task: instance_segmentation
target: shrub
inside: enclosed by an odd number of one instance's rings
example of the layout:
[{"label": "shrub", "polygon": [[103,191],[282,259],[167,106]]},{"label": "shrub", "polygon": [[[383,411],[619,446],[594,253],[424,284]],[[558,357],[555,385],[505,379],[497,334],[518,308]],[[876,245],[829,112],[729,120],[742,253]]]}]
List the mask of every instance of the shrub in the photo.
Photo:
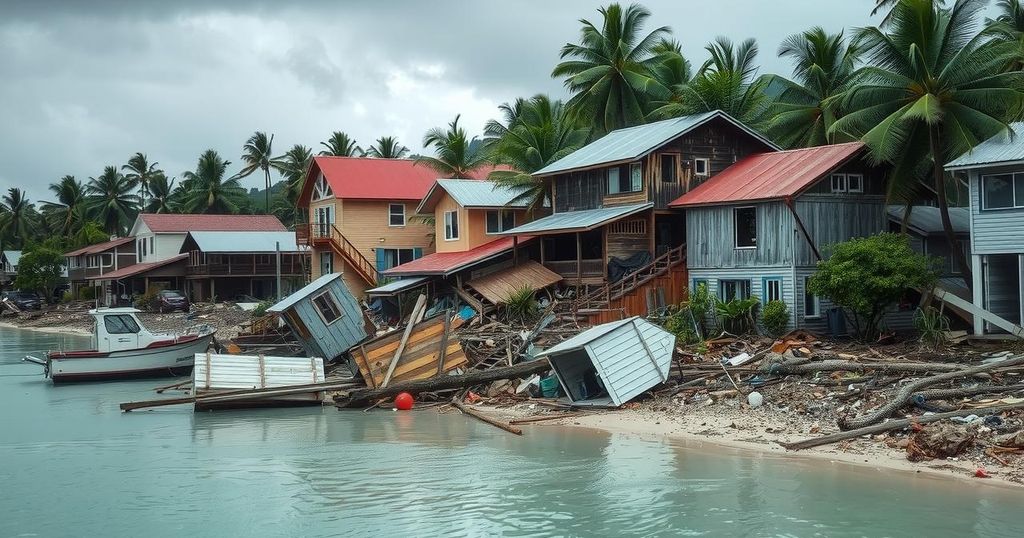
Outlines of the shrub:
[{"label": "shrub", "polygon": [[507,317],[511,320],[528,323],[534,319],[539,313],[539,305],[535,296],[535,290],[528,286],[524,286],[512,292],[506,300],[505,305],[505,312]]},{"label": "shrub", "polygon": [[708,334],[707,325],[707,317],[711,313],[715,303],[714,298],[711,294],[706,283],[699,283],[688,295],[688,300],[686,304],[690,311],[697,325],[697,329],[700,335],[703,336]]},{"label": "shrub", "polygon": [[70,290],[63,292],[61,302],[66,303],[73,301],[75,298],[73,293]]},{"label": "shrub", "polygon": [[886,310],[896,304],[908,289],[932,287],[938,276],[937,265],[938,260],[915,252],[911,249],[907,236],[894,233],[882,233],[874,236],[855,239],[829,246],[829,259],[817,263],[817,272],[809,279],[808,288],[811,293],[827,298],[833,303],[848,310],[852,316],[856,332],[863,338],[871,338],[877,335],[880,322]]},{"label": "shrub", "polygon": [[765,305],[761,312],[762,324],[767,333],[774,337],[780,336],[786,329],[790,320],[790,313],[787,306],[783,301],[777,300],[772,300]]},{"label": "shrub", "polygon": [[728,301],[723,301],[719,299],[715,298],[715,311],[720,324],[723,330],[735,335],[751,334],[755,330],[754,312],[759,302],[754,296],[747,299],[736,299]]},{"label": "shrub", "polygon": [[266,315],[267,309],[273,306],[274,302],[269,300],[265,300],[258,303],[256,307],[251,311],[251,316],[255,319],[260,318]]},{"label": "shrub", "polygon": [[917,309],[914,314],[913,321],[914,326],[918,331],[920,335],[920,340],[923,345],[936,349],[944,345],[947,341],[946,334],[950,327],[949,318],[944,315],[941,311],[931,306]]},{"label": "shrub", "polygon": [[84,300],[95,300],[97,291],[98,288],[93,286],[87,286],[80,288],[77,299]]},{"label": "shrub", "polygon": [[664,328],[669,332],[675,335],[678,343],[685,344],[693,344],[701,341],[702,337],[698,332],[698,327],[697,322],[694,318],[693,310],[684,303],[670,314],[665,321]]},{"label": "shrub", "polygon": [[157,294],[159,290],[154,288],[150,288],[142,295],[136,298],[134,304],[135,307],[141,310],[150,311],[157,309]]}]

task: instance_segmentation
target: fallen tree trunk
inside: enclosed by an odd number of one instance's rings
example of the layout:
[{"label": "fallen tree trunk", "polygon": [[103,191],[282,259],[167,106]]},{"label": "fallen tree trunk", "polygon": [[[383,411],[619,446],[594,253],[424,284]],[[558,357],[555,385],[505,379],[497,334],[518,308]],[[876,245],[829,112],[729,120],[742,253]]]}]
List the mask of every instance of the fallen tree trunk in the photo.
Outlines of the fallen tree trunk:
[{"label": "fallen tree trunk", "polygon": [[842,430],[850,430],[867,426],[879,422],[888,417],[909,403],[914,394],[926,387],[950,380],[970,376],[1003,367],[1024,364],[1024,354],[1003,361],[980,365],[918,379],[907,384],[899,390],[890,402],[865,415],[851,418],[842,416],[837,423]]},{"label": "fallen tree trunk", "polygon": [[[760,366],[760,372],[778,375],[799,375],[819,372],[842,371],[862,372],[870,370],[875,371],[914,373],[957,372],[965,370],[962,365],[951,363],[916,363],[895,361],[882,363],[864,363],[842,360],[825,360],[800,364],[793,364],[779,363]],[[1004,363],[997,363],[997,365],[1004,365]]]},{"label": "fallen tree trunk", "polygon": [[1017,384],[1015,385],[983,385],[971,387],[948,389],[936,389],[921,391],[916,393],[911,397],[922,396],[925,401],[964,397],[981,394],[1004,394],[1010,392],[1015,392],[1024,390],[1024,384]]},{"label": "fallen tree trunk", "polygon": [[1024,403],[1014,403],[982,408],[966,409],[916,417],[908,419],[899,419],[856,429],[790,443],[777,443],[788,450],[799,450],[833,443],[866,435],[881,433],[897,429],[905,428],[914,424],[926,424],[956,417],[962,417],[974,414],[980,417],[1012,410],[1024,409]]},{"label": "fallen tree trunk", "polygon": [[546,358],[522,363],[509,367],[494,368],[482,371],[472,371],[463,375],[443,375],[425,379],[396,383],[387,387],[372,389],[367,388],[354,390],[335,396],[335,402],[338,407],[361,407],[380,399],[395,396],[403,392],[408,392],[415,395],[421,393],[449,389],[465,388],[500,380],[524,377],[552,369]]},{"label": "fallen tree trunk", "polygon": [[457,400],[452,400],[452,404],[463,413],[471,416],[479,420],[517,435],[522,435],[522,429],[488,416],[475,409],[466,406]]}]

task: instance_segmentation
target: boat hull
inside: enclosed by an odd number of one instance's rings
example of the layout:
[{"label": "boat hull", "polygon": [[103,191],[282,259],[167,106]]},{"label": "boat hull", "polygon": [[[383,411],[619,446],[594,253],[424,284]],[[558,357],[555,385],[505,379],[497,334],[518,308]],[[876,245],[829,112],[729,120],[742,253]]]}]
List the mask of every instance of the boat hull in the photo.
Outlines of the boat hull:
[{"label": "boat hull", "polygon": [[54,383],[59,383],[173,376],[188,375],[194,366],[194,354],[206,352],[213,338],[213,332],[189,341],[156,347],[101,353],[86,352],[54,353],[47,357],[49,376]]}]

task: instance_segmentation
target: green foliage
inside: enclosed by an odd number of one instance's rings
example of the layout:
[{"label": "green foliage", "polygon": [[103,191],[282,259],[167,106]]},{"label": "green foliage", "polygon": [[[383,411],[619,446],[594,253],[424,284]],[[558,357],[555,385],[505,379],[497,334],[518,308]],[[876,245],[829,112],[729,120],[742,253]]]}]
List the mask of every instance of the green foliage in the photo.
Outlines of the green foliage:
[{"label": "green foliage", "polygon": [[769,335],[776,337],[780,336],[786,329],[790,320],[790,313],[787,305],[782,301],[778,300],[774,300],[768,302],[761,311],[762,325]]},{"label": "green foliage", "polygon": [[255,308],[251,312],[251,316],[255,319],[263,317],[267,311],[276,302],[269,300],[264,300],[257,304]]},{"label": "green foliage", "polygon": [[400,159],[404,157],[409,153],[409,149],[405,146],[400,144],[396,138],[391,136],[385,136],[377,139],[374,144],[369,147],[366,151],[365,156],[375,158]]},{"label": "green foliage", "polygon": [[61,303],[66,303],[71,302],[75,300],[75,295],[74,295],[70,290],[66,291],[62,294]]},{"label": "green foliage", "polygon": [[465,130],[459,124],[460,115],[456,115],[455,119],[449,123],[447,129],[436,127],[428,130],[423,139],[423,146],[434,150],[434,156],[422,156],[417,159],[417,163],[431,168],[441,176],[438,177],[469,179],[475,171],[489,163],[487,154],[472,143],[477,140],[472,140]]},{"label": "green foliage", "polygon": [[226,169],[230,165],[230,161],[226,161],[215,151],[211,149],[206,151],[199,157],[195,171],[186,171],[183,175],[184,179],[179,185],[184,210],[191,213],[237,213],[245,200],[245,192],[240,186],[237,177],[225,178]]},{"label": "green foliage", "polygon": [[675,307],[665,321],[664,326],[666,330],[674,334],[679,342],[687,345],[702,342],[707,333],[706,320],[714,303],[713,298],[710,294],[706,284],[700,283],[695,289],[688,292],[688,300]]},{"label": "green foliage", "polygon": [[354,139],[350,138],[347,134],[341,131],[334,131],[328,140],[320,143],[325,149],[320,151],[318,155],[325,156],[334,156],[357,157],[362,156],[363,152]]},{"label": "green foliage", "polygon": [[82,300],[94,300],[96,297],[98,288],[94,286],[85,286],[80,288],[77,299]]},{"label": "green foliage", "polygon": [[715,297],[715,313],[723,330],[735,335],[741,335],[753,333],[756,327],[754,316],[759,301],[755,296],[745,299],[734,299],[726,302]]},{"label": "green foliage", "polygon": [[18,272],[14,284],[17,289],[41,292],[48,302],[53,294],[53,289],[63,282],[62,274],[65,260],[59,238],[52,238],[42,243],[31,245],[25,249],[18,265]]},{"label": "green foliage", "polygon": [[35,226],[38,220],[38,214],[34,205],[28,199],[22,189],[12,187],[0,200],[0,243],[7,248],[17,247],[26,245],[31,238],[36,237]]},{"label": "green foliage", "polygon": [[853,316],[855,328],[862,338],[871,338],[877,334],[878,326],[885,311],[897,303],[908,290],[918,288],[931,288],[938,276],[937,268],[939,260],[914,252],[906,236],[894,233],[883,233],[874,236],[859,238],[829,246],[829,259],[817,263],[817,272],[808,280],[808,288],[811,293],[828,299],[835,304],[848,310]]},{"label": "green foliage", "polygon": [[506,300],[504,307],[506,315],[509,320],[518,321],[525,324],[535,319],[539,312],[539,304],[535,296],[535,290],[531,287],[525,285],[512,292]]},{"label": "green foliage", "polygon": [[139,197],[135,194],[137,183],[120,173],[116,166],[106,166],[103,173],[97,177],[91,178],[86,187],[86,201],[89,213],[98,222],[108,234],[123,235],[131,224],[137,213],[139,205]]},{"label": "green foliage", "polygon": [[948,317],[944,315],[941,311],[931,306],[917,309],[914,314],[913,321],[914,327],[918,330],[921,343],[926,346],[937,349],[943,346],[947,341],[946,333],[950,327],[950,322]]},{"label": "green foliage", "polygon": [[108,240],[109,236],[99,223],[92,221],[88,221],[83,223],[79,231],[70,237],[67,246],[70,248],[79,248],[90,245],[101,243]]},{"label": "green foliage", "polygon": [[145,293],[135,299],[134,304],[135,307],[141,310],[148,311],[153,311],[158,309],[157,297],[160,290],[152,287],[147,289]]}]

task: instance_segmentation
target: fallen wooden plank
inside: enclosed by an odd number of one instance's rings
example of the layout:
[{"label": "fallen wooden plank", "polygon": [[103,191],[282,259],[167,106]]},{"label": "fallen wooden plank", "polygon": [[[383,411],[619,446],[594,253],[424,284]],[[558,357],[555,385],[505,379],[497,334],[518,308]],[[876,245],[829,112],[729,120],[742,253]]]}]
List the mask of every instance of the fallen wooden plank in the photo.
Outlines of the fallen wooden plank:
[{"label": "fallen wooden plank", "polygon": [[935,288],[934,292],[934,296],[938,299],[951,305],[965,310],[987,322],[1006,331],[1012,335],[1020,338],[1024,338],[1024,328],[1009,321],[989,311],[979,307],[955,294],[941,288]]},{"label": "fallen wooden plank", "polygon": [[311,392],[347,390],[360,385],[360,383],[349,379],[345,380],[301,385],[287,386],[258,389],[243,389],[208,393],[203,395],[178,398],[120,403],[120,409],[126,412],[139,409],[200,402],[214,403],[252,399],[266,398]]},{"label": "fallen wooden plank", "polygon": [[517,425],[526,424],[550,421],[569,418],[575,418],[587,415],[589,413],[562,413],[560,414],[537,416],[510,420],[508,424]]},{"label": "fallen wooden plank", "polygon": [[488,416],[475,409],[466,406],[457,400],[452,400],[452,404],[462,412],[484,422],[517,435],[522,435],[522,429]]},{"label": "fallen wooden plank", "polygon": [[386,387],[389,383],[400,358],[408,342],[410,336],[417,322],[422,311],[425,307],[427,296],[424,294],[420,294],[417,300],[397,349],[389,365],[388,369],[381,386]]}]

